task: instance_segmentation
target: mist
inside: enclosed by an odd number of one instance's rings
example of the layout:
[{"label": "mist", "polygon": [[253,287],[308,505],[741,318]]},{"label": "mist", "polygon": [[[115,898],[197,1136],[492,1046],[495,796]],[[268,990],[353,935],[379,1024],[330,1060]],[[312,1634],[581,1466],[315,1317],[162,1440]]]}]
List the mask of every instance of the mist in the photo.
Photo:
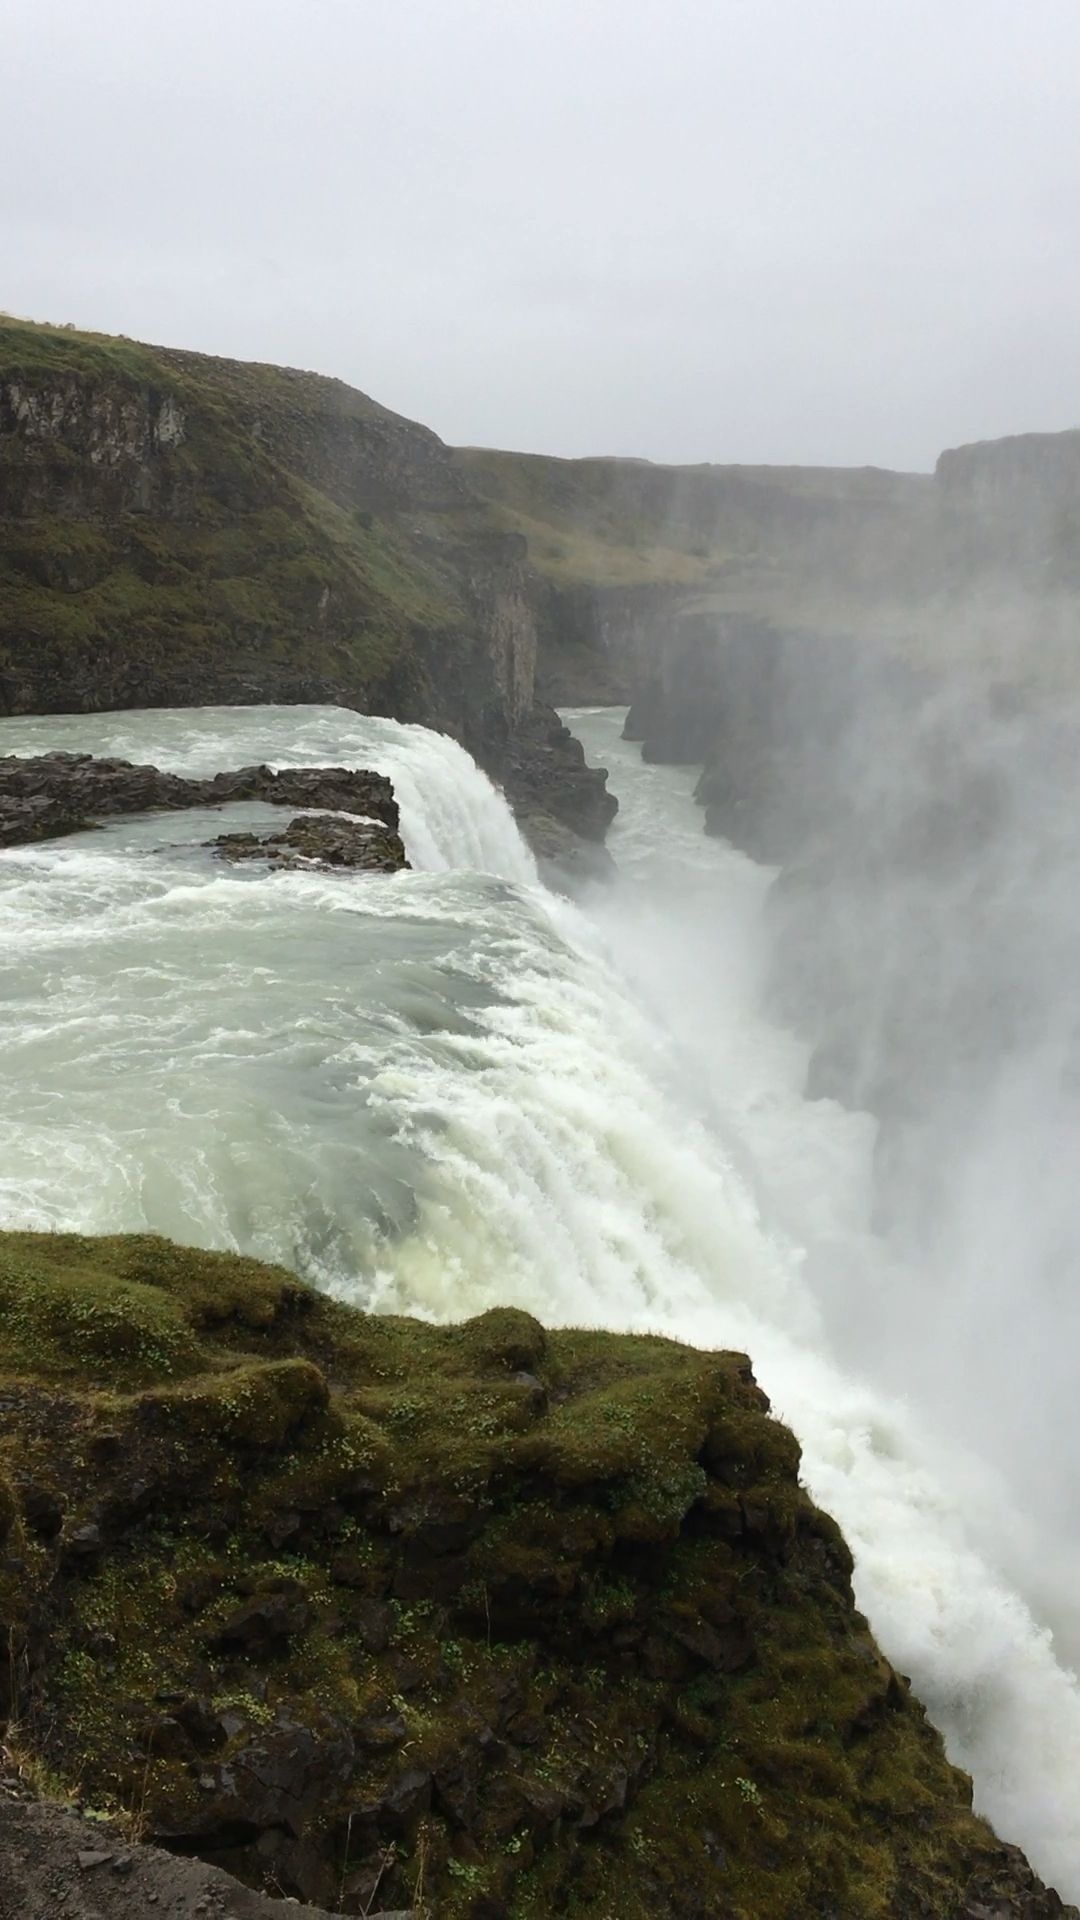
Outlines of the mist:
[{"label": "mist", "polygon": [[1080,710],[1028,650],[1026,682],[1014,669],[1044,611],[1016,594],[998,606],[984,654],[1014,670],[978,669],[979,604],[952,606],[956,644],[942,631],[938,667],[914,666],[869,632],[865,639],[786,634],[735,623],[660,647],[647,672],[668,687],[663,718],[643,698],[627,724],[656,762],[677,757],[680,736],[706,764],[696,788],[711,832],[754,859],[761,899],[748,932],[695,872],[657,875],[663,904],[637,968],[684,1037],[687,1079],[714,1093],[745,1070],[723,1015],[735,980],[744,1003],[788,1033],[794,1053],[789,1070],[832,1134],[816,1174],[749,1144],[746,1161],[767,1217],[781,1223],[801,1252],[831,1347],[846,1366],[912,1407],[938,1446],[967,1454],[982,1543],[1019,1584],[1071,1663],[1080,1659],[1076,1375],[1080,1314],[1080,1219],[1075,1202],[1075,1141],[1080,1135],[1080,754]]}]

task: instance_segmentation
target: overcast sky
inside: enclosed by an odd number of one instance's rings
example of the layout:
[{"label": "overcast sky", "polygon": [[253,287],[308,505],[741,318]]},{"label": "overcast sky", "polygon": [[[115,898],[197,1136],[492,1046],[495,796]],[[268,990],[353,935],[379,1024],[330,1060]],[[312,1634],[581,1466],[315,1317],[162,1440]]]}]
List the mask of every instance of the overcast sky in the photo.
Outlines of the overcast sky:
[{"label": "overcast sky", "polygon": [[929,467],[943,445],[1010,432],[1080,425],[1080,0],[93,0],[4,0],[0,137],[0,305],[15,313],[336,373],[451,439],[568,454],[617,452],[674,460],[846,463]]}]

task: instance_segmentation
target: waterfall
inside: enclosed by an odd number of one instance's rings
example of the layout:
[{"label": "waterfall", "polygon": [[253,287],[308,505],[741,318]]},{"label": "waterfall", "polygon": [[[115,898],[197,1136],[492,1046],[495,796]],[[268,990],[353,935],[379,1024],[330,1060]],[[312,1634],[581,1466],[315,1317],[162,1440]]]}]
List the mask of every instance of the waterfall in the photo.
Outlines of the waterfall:
[{"label": "waterfall", "polygon": [[[994,1548],[989,1511],[1001,1536],[1022,1525],[974,1463],[943,1447],[911,1412],[835,1361],[825,1331],[818,1284],[826,1266],[854,1290],[896,1283],[858,1212],[866,1122],[797,1095],[789,1038],[769,1029],[747,1005],[762,873],[739,855],[692,840],[685,775],[624,766],[627,844],[645,850],[636,872],[591,911],[546,894],[504,802],[459,746],[423,730],[327,709],[252,708],[0,722],[0,752],[76,746],[200,773],[247,762],[372,765],[394,778],[414,872],[391,876],[223,872],[197,844],[220,829],[220,817],[157,816],[9,856],[0,867],[0,944],[6,977],[8,1090],[0,1120],[0,1203],[5,1223],[111,1231],[145,1228],[283,1261],[358,1306],[456,1320],[500,1302],[521,1305],[548,1322],[663,1332],[700,1345],[739,1347],[803,1444],[806,1483],[840,1522],[856,1555],[856,1593],[889,1657],[912,1678],[959,1762],[974,1773],[977,1805],[1067,1896],[1080,1894],[1080,1692]],[[698,1071],[693,978],[709,962],[710,1072]],[[720,949],[698,944],[706,891],[724,879]]]}]

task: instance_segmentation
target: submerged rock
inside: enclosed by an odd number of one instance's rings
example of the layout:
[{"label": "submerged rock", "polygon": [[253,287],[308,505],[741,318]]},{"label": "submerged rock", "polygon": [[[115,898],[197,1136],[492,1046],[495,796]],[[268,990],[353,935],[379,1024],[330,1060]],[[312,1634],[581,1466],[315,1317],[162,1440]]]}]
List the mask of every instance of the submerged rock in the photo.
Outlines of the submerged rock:
[{"label": "submerged rock", "polygon": [[[158,1838],[262,1888],[351,1914],[419,1908],[447,1919],[533,1915],[722,1917],[1053,1916],[1065,1910],[972,1810],[969,1786],[853,1606],[845,1542],[798,1484],[799,1451],[738,1354],[705,1354],[662,1338],[545,1330],[526,1312],[497,1309],[456,1328],[365,1315],[305,1288],[286,1271],[153,1238],[0,1234],[0,1510],[7,1532],[0,1568],[0,1702],[33,1769]],[[69,1550],[90,1529],[94,1552]],[[33,1911],[34,1880],[15,1911]]]}]

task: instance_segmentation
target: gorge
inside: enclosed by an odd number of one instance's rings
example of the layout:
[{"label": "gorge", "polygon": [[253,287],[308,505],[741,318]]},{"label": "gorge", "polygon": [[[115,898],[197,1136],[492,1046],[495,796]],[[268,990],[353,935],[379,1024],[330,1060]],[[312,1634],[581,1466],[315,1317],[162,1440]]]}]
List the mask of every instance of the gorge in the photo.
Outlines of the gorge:
[{"label": "gorge", "polygon": [[[702,472],[692,484],[638,463],[562,463],[448,450],[334,382],[12,327],[3,378],[0,756],[94,753],[203,783],[239,767],[366,769],[391,781],[409,870],[346,874],[218,863],[206,842],[282,825],[265,792],[191,789],[198,806],[112,817],[95,829],[9,847],[0,870],[8,1030],[0,1163],[8,1553],[7,1706],[64,1784],[140,1814],[141,1830],[324,1908],[473,1914],[1053,1914],[1063,1908],[971,1812],[916,1699],[975,1784],[975,1809],[1069,1899],[1080,1895],[1080,1727],[1070,1526],[1068,1121],[1071,728],[1065,695],[1071,466],[1053,447],[1045,512],[945,464],[946,527],[929,478]],[[1007,597],[1049,641],[1028,673],[1016,623],[934,654],[958,607]],[[543,887],[533,853],[605,836],[619,877]],[[140,1668],[142,1623],[163,1608],[170,1673]],[[1038,1223],[1017,1217],[1038,1161]],[[955,1358],[961,1336],[979,1357],[971,1384]]]}]

